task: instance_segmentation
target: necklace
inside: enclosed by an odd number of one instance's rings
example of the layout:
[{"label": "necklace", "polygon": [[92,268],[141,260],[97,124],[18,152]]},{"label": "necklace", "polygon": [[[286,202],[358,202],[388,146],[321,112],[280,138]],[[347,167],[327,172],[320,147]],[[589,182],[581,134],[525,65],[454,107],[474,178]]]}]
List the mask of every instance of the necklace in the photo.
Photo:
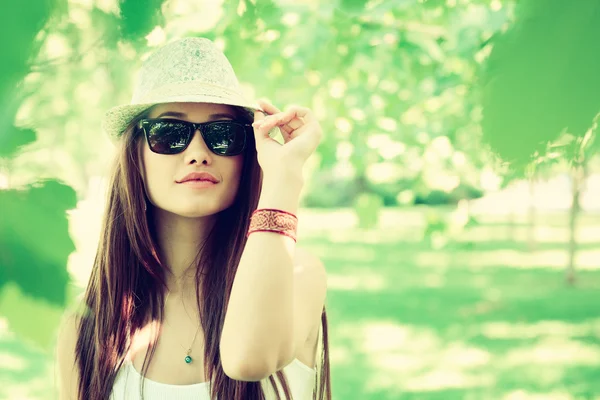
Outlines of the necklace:
[{"label": "necklace", "polygon": [[[193,362],[193,358],[190,355],[197,336],[200,329],[200,325],[198,325],[198,327],[196,331],[190,347],[186,349],[178,340],[178,344],[185,350],[186,350],[186,355],[184,359],[184,360],[187,364],[191,364]],[[165,300],[165,305],[170,293],[170,291],[169,291]],[[172,326],[165,320],[165,321],[172,329]],[[184,306],[184,311],[185,309],[185,304]]]}]

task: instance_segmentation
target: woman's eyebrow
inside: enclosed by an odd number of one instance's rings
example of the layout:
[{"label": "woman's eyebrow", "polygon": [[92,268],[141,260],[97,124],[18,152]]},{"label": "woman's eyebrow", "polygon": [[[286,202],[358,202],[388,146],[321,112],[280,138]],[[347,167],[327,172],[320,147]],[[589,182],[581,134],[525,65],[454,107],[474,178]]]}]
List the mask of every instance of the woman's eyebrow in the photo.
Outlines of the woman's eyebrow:
[{"label": "woman's eyebrow", "polygon": [[184,113],[172,111],[165,111],[157,116],[156,118],[159,118],[165,116],[172,116],[178,118],[185,118],[186,116],[186,114]]},{"label": "woman's eyebrow", "polygon": [[209,116],[209,120],[214,120],[226,118],[233,119],[235,119],[235,116],[229,113],[215,113],[217,114],[212,114]]}]

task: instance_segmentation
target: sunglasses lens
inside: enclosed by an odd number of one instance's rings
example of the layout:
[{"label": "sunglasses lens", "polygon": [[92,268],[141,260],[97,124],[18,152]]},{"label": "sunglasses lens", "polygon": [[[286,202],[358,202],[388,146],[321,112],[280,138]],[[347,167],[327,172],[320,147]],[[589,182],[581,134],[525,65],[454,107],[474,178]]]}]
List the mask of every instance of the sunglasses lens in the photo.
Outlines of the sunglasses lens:
[{"label": "sunglasses lens", "polygon": [[239,123],[227,121],[223,121],[221,122],[215,122],[206,126],[204,130],[204,138],[208,147],[215,153],[219,155],[230,156],[240,154],[244,149],[247,131],[245,126]]},{"label": "sunglasses lens", "polygon": [[[176,154],[185,150],[189,144],[193,128],[190,123],[184,122],[155,120],[146,123],[145,129],[147,136],[150,148],[153,152],[161,154]],[[208,147],[217,155],[230,156],[236,155],[242,153],[245,147],[246,139],[246,134],[252,134],[244,124],[231,121],[218,121],[204,125],[202,129],[203,137]]]},{"label": "sunglasses lens", "polygon": [[161,154],[175,154],[181,152],[187,147],[190,136],[190,127],[184,124],[174,122],[162,121],[155,121],[150,124],[146,130],[150,149],[154,152]]}]

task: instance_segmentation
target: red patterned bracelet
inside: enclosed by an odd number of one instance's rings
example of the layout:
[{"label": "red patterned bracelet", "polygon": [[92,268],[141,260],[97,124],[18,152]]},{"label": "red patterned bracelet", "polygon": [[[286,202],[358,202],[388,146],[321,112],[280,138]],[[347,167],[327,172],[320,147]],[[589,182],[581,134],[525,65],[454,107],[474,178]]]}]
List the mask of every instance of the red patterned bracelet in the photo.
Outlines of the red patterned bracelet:
[{"label": "red patterned bracelet", "polygon": [[298,218],[293,214],[282,210],[274,209],[258,209],[252,212],[249,230],[248,229],[247,237],[254,232],[272,232],[281,234],[290,237],[296,242],[297,238],[296,234]]}]

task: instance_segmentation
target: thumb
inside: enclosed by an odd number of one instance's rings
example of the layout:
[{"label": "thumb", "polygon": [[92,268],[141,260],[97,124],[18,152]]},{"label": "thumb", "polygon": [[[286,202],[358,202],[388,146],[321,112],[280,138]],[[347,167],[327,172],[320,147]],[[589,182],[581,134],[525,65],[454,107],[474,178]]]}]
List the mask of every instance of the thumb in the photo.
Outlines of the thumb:
[{"label": "thumb", "polygon": [[259,109],[258,109],[254,111],[254,121],[252,124],[253,129],[257,143],[261,139],[259,138],[264,137],[267,135],[265,134],[259,134],[259,132],[261,124],[265,118],[265,113]]},{"label": "thumb", "polygon": [[254,122],[261,120],[265,118],[265,112],[259,109],[258,109],[254,111]]}]

